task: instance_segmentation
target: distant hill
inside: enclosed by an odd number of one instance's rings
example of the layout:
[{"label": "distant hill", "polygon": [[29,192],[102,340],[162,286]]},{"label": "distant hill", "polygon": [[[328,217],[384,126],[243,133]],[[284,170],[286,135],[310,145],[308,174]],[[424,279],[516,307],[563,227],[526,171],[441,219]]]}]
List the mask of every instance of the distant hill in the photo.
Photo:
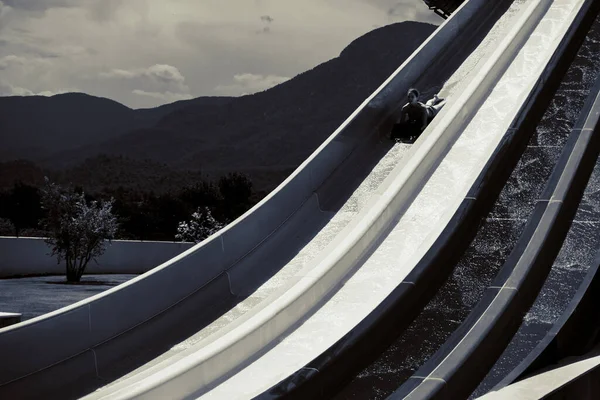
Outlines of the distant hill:
[{"label": "distant hill", "polygon": [[119,156],[108,156],[102,155],[90,158],[75,166],[61,170],[42,169],[30,161],[20,160],[5,162],[0,162],[0,191],[9,190],[17,182],[39,187],[44,184],[44,176],[48,176],[52,181],[63,184],[71,184],[85,188],[86,192],[93,193],[99,193],[107,189],[121,188],[141,192],[153,192],[157,194],[177,192],[187,186],[192,186],[208,178],[201,171],[190,171],[174,170],[166,165],[149,160],[134,160]]},{"label": "distant hill", "polygon": [[[130,160],[151,160],[175,170],[201,170],[207,174],[222,175],[228,172],[243,172],[258,180],[257,189],[270,190],[316,149],[435,29],[435,25],[413,22],[403,22],[374,30],[352,42],[339,56],[266,91],[236,98],[201,98],[167,105],[153,109],[133,110],[109,100],[74,94],[46,98],[49,105],[44,108],[39,98],[0,98],[0,128],[3,137],[20,157],[34,160],[45,168],[69,168],[74,177],[78,168],[91,169],[80,164],[86,159],[103,154],[109,155],[105,163],[122,156]],[[4,105],[16,111],[18,102],[28,108],[37,110],[12,114]],[[61,140],[69,140],[73,147],[60,149]],[[36,122],[29,121],[33,112],[40,116]],[[7,133],[14,139],[6,140]],[[42,147],[41,143],[48,143],[48,147]]]},{"label": "distant hill", "polygon": [[39,186],[44,183],[44,175],[49,176],[48,171],[44,171],[38,166],[31,161],[23,160],[14,160],[16,161],[0,162],[0,191],[11,188],[15,183],[20,182],[30,185]]},{"label": "distant hill", "polygon": [[111,140],[132,130],[154,126],[161,118],[179,108],[192,104],[204,105],[217,104],[224,104],[232,99],[224,97],[206,97],[173,103],[150,109],[133,110],[115,101],[82,93],[68,93],[49,97],[43,96],[26,96],[0,97],[0,161],[12,160],[21,158],[35,160],[47,158],[61,151],[92,145]]}]

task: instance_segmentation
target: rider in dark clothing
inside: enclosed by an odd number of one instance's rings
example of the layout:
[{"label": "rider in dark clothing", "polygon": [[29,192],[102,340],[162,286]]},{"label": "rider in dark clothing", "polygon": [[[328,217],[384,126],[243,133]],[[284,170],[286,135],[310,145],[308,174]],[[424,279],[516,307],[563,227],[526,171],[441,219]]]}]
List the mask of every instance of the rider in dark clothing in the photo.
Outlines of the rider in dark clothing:
[{"label": "rider in dark clothing", "polygon": [[416,137],[424,130],[439,111],[445,105],[445,100],[439,99],[437,95],[431,100],[424,104],[418,101],[420,95],[418,89],[410,88],[407,94],[408,98],[408,103],[402,107],[401,114],[398,122],[394,127],[392,134],[392,138],[408,137],[411,141]]}]

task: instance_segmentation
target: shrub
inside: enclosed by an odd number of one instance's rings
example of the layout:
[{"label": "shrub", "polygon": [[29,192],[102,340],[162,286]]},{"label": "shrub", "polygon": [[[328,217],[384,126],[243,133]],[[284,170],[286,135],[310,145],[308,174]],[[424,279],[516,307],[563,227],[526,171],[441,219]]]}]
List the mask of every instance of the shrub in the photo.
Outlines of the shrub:
[{"label": "shrub", "polygon": [[112,213],[113,200],[100,202],[94,201],[87,203],[83,192],[78,193],[71,188],[65,189],[56,184],[52,183],[46,178],[45,186],[42,190],[42,206],[48,212],[42,222],[49,235],[45,242],[52,248],[52,256],[57,256],[59,264],[64,258],[66,265],[67,282],[79,282],[90,260],[95,260],[105,252],[105,240],[111,241],[114,237],[117,230],[117,223],[116,218]]},{"label": "shrub", "polygon": [[198,243],[224,227],[224,225],[219,222],[213,217],[209,208],[207,207],[199,207],[192,215],[190,222],[181,222],[178,227],[176,238],[178,240]]}]

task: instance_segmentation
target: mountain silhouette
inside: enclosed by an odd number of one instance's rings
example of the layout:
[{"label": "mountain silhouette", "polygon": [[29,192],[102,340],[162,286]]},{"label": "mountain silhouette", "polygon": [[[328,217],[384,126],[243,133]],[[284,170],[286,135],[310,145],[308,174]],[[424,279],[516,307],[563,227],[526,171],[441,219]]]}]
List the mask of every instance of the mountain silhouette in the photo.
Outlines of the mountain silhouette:
[{"label": "mountain silhouette", "polygon": [[136,129],[153,126],[165,115],[189,104],[222,104],[233,98],[207,97],[173,103],[150,109],[133,110],[115,101],[82,93],[67,93],[50,97],[40,96],[24,96],[0,97],[0,161],[20,158],[37,159],[44,158],[61,151],[104,142]]},{"label": "mountain silhouette", "polygon": [[1,161],[28,159],[45,169],[67,169],[74,172],[87,159],[103,155],[102,165],[118,157],[166,165],[171,170],[201,171],[209,175],[223,175],[229,172],[242,172],[261,182],[258,189],[271,189],[304,160],[433,32],[437,26],[415,22],[403,22],[379,28],[360,37],[345,48],[339,56],[274,87],[259,93],[238,97],[202,97],[170,104],[151,109],[133,110],[114,101],[81,94],[68,94],[49,97],[16,97],[0,98]]}]

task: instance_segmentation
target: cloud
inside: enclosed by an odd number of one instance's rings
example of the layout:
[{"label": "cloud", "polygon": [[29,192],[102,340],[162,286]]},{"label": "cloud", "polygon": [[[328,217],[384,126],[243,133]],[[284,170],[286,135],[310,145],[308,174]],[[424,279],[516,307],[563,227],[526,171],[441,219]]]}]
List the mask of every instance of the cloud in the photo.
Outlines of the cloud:
[{"label": "cloud", "polygon": [[8,68],[13,65],[24,65],[26,62],[25,58],[19,56],[13,55],[9,55],[4,57],[0,58],[0,70],[3,70]]},{"label": "cloud", "polygon": [[[383,0],[379,0],[383,3],[380,5],[387,8],[386,12],[390,20],[402,19],[405,20],[423,20],[423,12],[426,8],[425,1],[423,4],[419,4],[415,1],[409,0],[395,0],[391,1]],[[439,23],[440,18],[436,14],[429,10],[426,18],[427,22]]]},{"label": "cloud", "polygon": [[38,18],[43,17],[48,9],[55,8],[69,8],[78,6],[81,1],[75,0],[2,0],[4,5],[18,11],[23,11],[28,13],[32,16]]},{"label": "cloud", "polygon": [[146,68],[124,69],[113,69],[107,72],[103,72],[99,75],[105,79],[115,79],[128,81],[134,89],[130,91],[135,95],[159,100],[163,103],[193,98],[188,87],[185,83],[185,78],[177,68],[173,66],[165,64],[156,64]]},{"label": "cloud", "polygon": [[36,93],[36,95],[43,96],[47,96],[47,97],[68,93],[73,93],[82,92],[81,90],[74,88],[68,88],[70,89],[62,88],[64,89],[52,90],[47,90]]},{"label": "cloud", "polygon": [[36,18],[43,18],[48,10],[61,8],[66,9],[70,8],[74,9],[78,8],[87,10],[87,15],[89,19],[99,22],[105,22],[111,20],[124,2],[124,0],[1,0],[5,5],[15,10],[26,13],[30,16]]},{"label": "cloud", "polygon": [[89,10],[89,18],[95,21],[103,23],[112,20],[123,3],[123,0],[96,0],[91,3]]},{"label": "cloud", "polygon": [[15,86],[9,83],[4,81],[0,81],[0,96],[29,96],[34,94],[33,92],[27,89],[21,87]]},{"label": "cloud", "polygon": [[170,82],[183,83],[185,79],[177,68],[169,65],[163,64],[156,64],[148,68],[146,72],[145,71],[146,76],[151,77],[160,81],[168,83]]},{"label": "cloud", "polygon": [[129,79],[142,76],[144,74],[129,70],[117,69],[112,69],[111,71],[107,72],[101,72],[100,75],[101,78],[120,78]]},{"label": "cloud", "polygon": [[233,96],[256,93],[265,90],[289,80],[291,78],[273,75],[266,75],[247,73],[237,74],[233,76],[234,83],[227,85],[219,85],[213,90],[220,95]]},{"label": "cloud", "polygon": [[183,93],[174,93],[169,91],[163,92],[149,92],[137,89],[136,89],[131,92],[136,95],[148,97],[160,100],[163,102],[168,102],[168,103],[177,101],[182,100],[186,100],[194,98],[192,95]]},{"label": "cloud", "polygon": [[0,31],[8,22],[9,14],[12,8],[6,5],[1,1],[0,2]]},{"label": "cloud", "polygon": [[80,90],[73,88],[68,89],[48,90],[37,92],[37,93],[29,89],[14,85],[11,84],[3,80],[0,80],[0,96],[53,96],[59,94],[69,93],[74,92],[80,92]]},{"label": "cloud", "polygon": [[180,85],[184,84],[185,79],[179,70],[173,66],[165,64],[156,64],[151,67],[125,70],[126,69],[113,69],[108,72],[103,72],[99,75],[104,78],[121,78],[125,79],[142,78],[148,78],[160,82],[168,84],[174,83]]},{"label": "cloud", "polygon": [[79,56],[84,55],[91,55],[95,53],[93,49],[81,46],[75,45],[69,45],[65,44],[61,45],[53,46],[53,48],[45,48],[42,46],[34,46],[36,45],[29,46],[29,52],[43,58],[70,58]]},{"label": "cloud", "polygon": [[[431,12],[421,0],[307,0],[303,2],[283,2],[279,0],[231,0],[231,7],[222,7],[222,0],[0,0],[0,77],[13,86],[4,85],[4,92],[33,93],[67,87],[77,87],[88,93],[117,100],[133,108],[158,104],[166,99],[205,95],[250,93],[266,89],[336,56],[354,39],[373,29],[373,25],[383,26],[408,19],[441,23],[440,18]],[[8,56],[23,58],[25,63],[13,58]]]}]

